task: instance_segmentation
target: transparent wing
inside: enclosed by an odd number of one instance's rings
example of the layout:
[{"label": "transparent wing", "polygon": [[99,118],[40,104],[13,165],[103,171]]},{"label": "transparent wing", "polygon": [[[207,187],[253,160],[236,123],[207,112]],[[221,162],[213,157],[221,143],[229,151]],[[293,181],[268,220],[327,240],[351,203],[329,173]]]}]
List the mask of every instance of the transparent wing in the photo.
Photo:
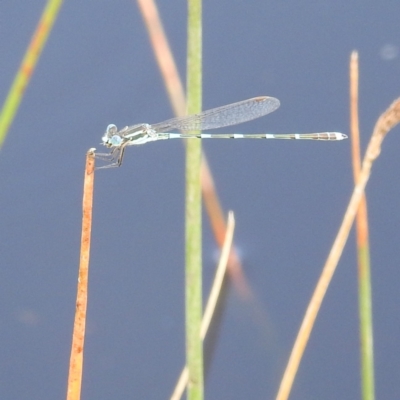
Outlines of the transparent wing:
[{"label": "transparent wing", "polygon": [[258,118],[274,111],[279,107],[280,103],[278,99],[265,96],[261,97],[257,97],[219,107],[204,111],[200,113],[181,117],[174,118],[150,126],[157,132],[168,132],[175,129],[187,131],[194,130],[203,130],[214,129],[238,124]]}]

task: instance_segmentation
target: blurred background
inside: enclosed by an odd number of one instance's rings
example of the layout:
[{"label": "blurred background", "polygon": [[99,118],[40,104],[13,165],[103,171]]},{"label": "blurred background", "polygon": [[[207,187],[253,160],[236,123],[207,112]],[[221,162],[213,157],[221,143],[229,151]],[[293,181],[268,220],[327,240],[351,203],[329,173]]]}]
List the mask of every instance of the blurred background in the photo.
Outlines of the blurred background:
[{"label": "blurred background", "polygon": [[[65,1],[0,155],[0,249],[1,255],[0,278],[0,398],[5,399],[54,399],[65,398],[75,301],[80,242],[83,171],[87,148],[101,149],[101,137],[110,122],[120,127],[142,122],[157,123],[173,115],[142,19],[135,1]],[[225,211],[234,210],[236,219],[235,241],[256,300],[248,303],[233,287],[228,294],[206,379],[206,399],[265,399],[274,397],[307,304],[339,226],[353,187],[349,142],[241,141],[203,141]],[[184,147],[177,139],[127,149],[123,167],[96,172],[83,399],[168,399],[184,362]],[[349,59],[352,49],[360,52],[360,118],[363,150],[377,118],[400,93],[399,1],[274,1],[204,0],[204,78],[203,109],[210,108],[265,94],[279,98],[282,106],[271,115],[234,128],[237,133],[271,132],[275,133],[333,131],[349,132]],[[400,143],[398,126],[385,140],[381,156],[375,164],[367,191],[370,222],[375,334],[376,398],[400,398],[398,374],[400,366],[398,303],[399,257],[399,195]],[[329,289],[296,378],[291,399],[358,399],[360,395],[356,251],[351,236]],[[44,0],[0,2],[1,96],[4,100],[45,4]],[[183,79],[186,67],[186,2],[182,0],[159,1],[160,13]],[[207,295],[219,253],[205,215],[204,220],[204,291]]]}]

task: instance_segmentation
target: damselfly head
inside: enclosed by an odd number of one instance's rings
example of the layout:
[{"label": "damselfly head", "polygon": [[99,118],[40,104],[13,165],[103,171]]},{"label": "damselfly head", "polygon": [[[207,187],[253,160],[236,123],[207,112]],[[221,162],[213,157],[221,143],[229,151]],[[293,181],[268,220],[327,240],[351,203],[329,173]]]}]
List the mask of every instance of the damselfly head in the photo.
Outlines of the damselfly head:
[{"label": "damselfly head", "polygon": [[117,147],[121,144],[122,140],[122,138],[118,135],[117,134],[118,130],[116,125],[110,123],[107,127],[106,131],[102,138],[102,144],[109,148],[112,147]]}]

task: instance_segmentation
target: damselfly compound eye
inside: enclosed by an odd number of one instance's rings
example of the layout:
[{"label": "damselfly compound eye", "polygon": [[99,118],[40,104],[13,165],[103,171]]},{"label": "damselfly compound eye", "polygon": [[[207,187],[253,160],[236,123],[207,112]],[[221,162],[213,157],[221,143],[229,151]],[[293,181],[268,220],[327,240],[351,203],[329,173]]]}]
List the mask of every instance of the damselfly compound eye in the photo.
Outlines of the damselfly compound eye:
[{"label": "damselfly compound eye", "polygon": [[117,126],[114,124],[109,124],[106,129],[106,136],[110,137],[109,138],[116,134],[118,130],[117,131]]},{"label": "damselfly compound eye", "polygon": [[119,146],[122,142],[122,138],[120,136],[116,135],[112,136],[108,141],[108,143],[112,146]]}]

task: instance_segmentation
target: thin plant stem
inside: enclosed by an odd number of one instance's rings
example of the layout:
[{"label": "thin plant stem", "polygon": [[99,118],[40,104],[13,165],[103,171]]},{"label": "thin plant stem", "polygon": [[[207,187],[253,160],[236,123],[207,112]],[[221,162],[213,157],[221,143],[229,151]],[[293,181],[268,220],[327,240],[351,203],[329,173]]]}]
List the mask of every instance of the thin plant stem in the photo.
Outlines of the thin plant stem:
[{"label": "thin plant stem", "polygon": [[[356,230],[358,262],[359,302],[360,336],[361,387],[363,400],[374,400],[375,396],[374,371],[373,330],[372,304],[370,262],[369,237],[368,220],[366,196],[364,192],[361,200],[356,219]],[[355,185],[358,182],[361,166],[359,124],[358,111],[358,85],[359,79],[358,56],[357,52],[351,53],[350,68],[350,118],[353,172]]]},{"label": "thin plant stem", "polygon": [[76,307],[71,350],[67,392],[67,400],[80,400],[82,377],[84,342],[85,336],[86,316],[88,291],[88,279],[92,218],[93,192],[95,162],[94,153],[94,149],[90,149],[87,153],[84,179],[83,202],[83,211],[79,273],[77,291]]},{"label": "thin plant stem", "polygon": [[178,70],[176,66],[170,46],[162,24],[155,0],[137,0],[138,5],[147,29],[155,57],[159,67],[166,89],[169,100],[176,116],[181,116],[185,115],[186,109],[186,101],[182,81],[179,76]]},{"label": "thin plant stem", "polygon": [[400,98],[393,102],[391,106],[379,117],[373,132],[364,157],[359,177],[355,186],[341,225],[331,249],[307,309],[297,336],[276,397],[277,400],[286,400],[290,393],[302,357],[324,297],[344,248],[361,201],[363,197],[365,188],[370,176],[373,163],[380,153],[382,142],[388,132],[396,125],[400,122]]},{"label": "thin plant stem", "polygon": [[[187,400],[202,400],[204,395],[203,360],[203,348],[200,336],[200,330],[202,314],[202,264],[201,193],[200,173],[201,157],[201,141],[195,140],[188,142],[186,149],[186,248],[185,252],[186,258],[185,285],[186,333],[186,362],[188,369]],[[201,0],[188,0],[188,36],[187,59],[187,105],[188,113],[192,114],[201,111],[202,95],[202,7]]]},{"label": "thin plant stem", "polygon": [[[186,110],[186,101],[182,81],[179,76],[178,70],[162,24],[155,0],[137,0],[138,5],[147,28],[152,48],[164,82],[169,99],[175,114],[178,116],[184,115]],[[202,150],[201,173],[201,184],[204,203],[217,244],[222,247],[226,229],[226,223],[223,209],[220,203],[212,174],[204,150]],[[254,300],[254,295],[245,275],[236,249],[233,247],[231,253],[228,268],[228,272],[233,283],[240,294],[247,300]]]},{"label": "thin plant stem", "polygon": [[[216,308],[221,291],[232,246],[234,229],[235,225],[234,215],[231,210],[228,215],[227,228],[220,258],[210,293],[204,313],[201,325],[200,335],[203,342],[206,335]],[[188,378],[188,370],[186,366],[183,369],[179,379],[170,400],[179,400],[182,396],[187,384]]]},{"label": "thin plant stem", "polygon": [[34,34],[28,47],[2,108],[0,115],[0,147],[2,147],[10,126],[17,112],[28,84],[33,73],[56,18],[63,1],[61,0],[48,0]]}]

